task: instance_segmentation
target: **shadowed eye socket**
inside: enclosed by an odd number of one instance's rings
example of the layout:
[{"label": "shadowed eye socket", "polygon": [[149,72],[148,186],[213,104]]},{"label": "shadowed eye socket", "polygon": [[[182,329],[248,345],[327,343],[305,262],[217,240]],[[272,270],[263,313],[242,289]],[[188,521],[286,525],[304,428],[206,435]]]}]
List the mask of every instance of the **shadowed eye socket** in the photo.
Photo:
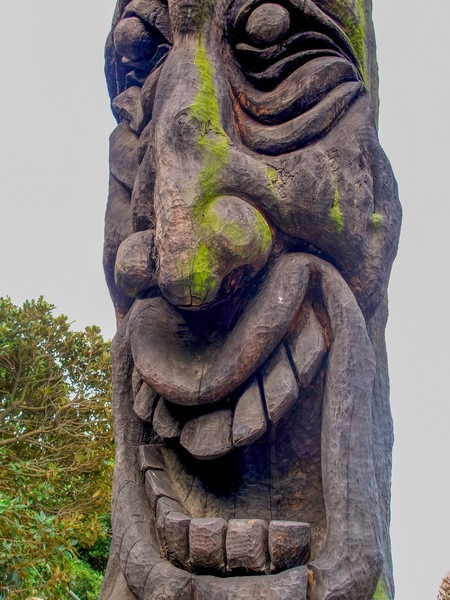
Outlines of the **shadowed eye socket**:
[{"label": "shadowed eye socket", "polygon": [[283,0],[279,3],[265,2],[258,0],[248,0],[244,5],[237,9],[231,17],[228,28],[228,37],[238,63],[248,80],[257,88],[264,90],[271,90],[283,79],[308,62],[321,57],[334,57],[347,60],[358,70],[358,62],[350,42],[340,27],[329,17],[308,0],[301,2],[294,0]]},{"label": "shadowed eye socket", "polygon": [[258,0],[237,1],[230,9],[227,31],[227,36],[234,59],[228,69],[230,86],[236,101],[233,105],[241,140],[254,151],[274,155],[290,152],[313,142],[326,134],[365,89],[359,63],[349,39],[336,21],[326,14],[311,0],[281,0],[277,3]]},{"label": "shadowed eye socket", "polygon": [[133,86],[141,86],[151,72],[160,65],[171,46],[171,32],[167,6],[159,0],[151,0],[151,2],[144,2],[140,0],[133,0],[126,8],[114,31],[114,46],[117,53],[122,59],[122,63],[126,69],[126,88]]}]

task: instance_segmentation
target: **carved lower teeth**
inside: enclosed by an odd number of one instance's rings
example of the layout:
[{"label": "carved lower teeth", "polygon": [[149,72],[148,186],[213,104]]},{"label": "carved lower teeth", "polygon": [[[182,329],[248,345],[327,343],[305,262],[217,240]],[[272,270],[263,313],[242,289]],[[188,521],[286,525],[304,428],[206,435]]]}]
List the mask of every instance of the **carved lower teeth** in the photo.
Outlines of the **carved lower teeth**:
[{"label": "carved lower teeth", "polygon": [[191,563],[189,549],[189,533],[191,518],[185,514],[177,512],[169,512],[165,518],[165,539],[167,550],[169,560],[176,566],[187,570],[191,570]]},{"label": "carved lower teeth", "polygon": [[189,533],[190,560],[193,569],[200,573],[204,572],[210,574],[225,574],[226,568],[225,542],[226,538],[227,524],[225,520],[220,518],[200,518],[196,519],[192,519],[190,524]]},{"label": "carved lower teeth", "polygon": [[160,497],[157,502],[155,516],[156,514],[156,528],[161,557],[168,558],[169,554],[167,550],[167,545],[165,525],[166,516],[173,512],[182,513],[183,509],[179,502],[168,497]]},{"label": "carved lower teeth", "polygon": [[258,519],[246,520],[248,519],[234,519],[229,521],[226,542],[227,565],[228,571],[242,571],[246,573],[263,573],[267,571],[269,562],[268,545],[268,527],[264,520]]},{"label": "carved lower teeth", "polygon": [[304,564],[308,561],[310,553],[311,537],[310,525],[306,523],[285,521],[271,521],[269,525],[268,544],[271,561],[271,572],[275,573],[287,569]]},{"label": "carved lower teeth", "polygon": [[306,564],[310,553],[311,536],[309,524],[292,521],[273,520],[268,523],[261,519],[230,519],[228,522],[221,518],[193,518],[185,514],[170,480],[164,470],[164,461],[159,446],[140,446],[138,453],[138,461],[145,478],[145,487],[149,502],[155,515],[155,524],[161,556],[169,560],[173,565],[188,571],[220,575],[241,575],[277,573],[281,571]]}]

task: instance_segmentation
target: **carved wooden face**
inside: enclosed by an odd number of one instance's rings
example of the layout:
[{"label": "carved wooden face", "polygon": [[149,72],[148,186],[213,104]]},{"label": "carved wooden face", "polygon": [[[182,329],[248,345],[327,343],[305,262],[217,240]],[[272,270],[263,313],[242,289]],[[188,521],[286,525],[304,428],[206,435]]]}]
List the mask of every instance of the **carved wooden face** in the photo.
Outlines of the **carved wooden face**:
[{"label": "carved wooden face", "polygon": [[107,48],[107,78],[118,125],[111,137],[111,178],[105,237],[105,271],[120,324],[113,348],[117,458],[113,552],[117,552],[129,588],[137,598],[306,598],[306,591],[318,598],[370,598],[383,570],[384,524],[380,506],[386,499],[377,472],[387,462],[372,450],[373,435],[383,430],[382,417],[374,416],[374,383],[386,387],[378,367],[383,343],[375,351],[368,327],[384,296],[398,240],[400,214],[394,178],[377,139],[375,124],[376,71],[369,9],[357,0],[284,0],[278,3],[260,1],[136,0],[119,2]]}]

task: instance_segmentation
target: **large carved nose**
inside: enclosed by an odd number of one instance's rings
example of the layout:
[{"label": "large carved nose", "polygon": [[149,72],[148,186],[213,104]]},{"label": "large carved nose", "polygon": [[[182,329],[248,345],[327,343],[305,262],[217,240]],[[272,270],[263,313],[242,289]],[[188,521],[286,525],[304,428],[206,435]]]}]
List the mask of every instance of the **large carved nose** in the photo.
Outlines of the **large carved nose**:
[{"label": "large carved nose", "polygon": [[252,206],[239,198],[231,196],[220,196],[209,203],[197,220],[194,213],[193,218],[180,224],[179,229],[160,249],[158,282],[161,290],[167,299],[172,303],[179,306],[201,307],[212,302],[216,297],[226,276],[241,267],[247,266],[250,275],[256,273],[265,263],[270,252],[272,239],[270,228],[259,212]]},{"label": "large carved nose", "polygon": [[240,178],[239,165],[229,165],[231,141],[222,125],[224,108],[219,99],[226,98],[226,92],[214,68],[206,48],[198,41],[188,40],[180,47],[173,50],[163,69],[158,87],[164,95],[155,100],[155,138],[154,142],[155,178],[154,203],[156,226],[155,246],[158,263],[157,282],[164,296],[174,305],[188,307],[202,307],[214,301],[226,276],[245,265],[250,275],[255,273],[266,263],[272,244],[272,235],[268,224],[261,214],[251,203],[235,195],[227,195],[223,185],[223,172],[236,167],[236,178]]}]

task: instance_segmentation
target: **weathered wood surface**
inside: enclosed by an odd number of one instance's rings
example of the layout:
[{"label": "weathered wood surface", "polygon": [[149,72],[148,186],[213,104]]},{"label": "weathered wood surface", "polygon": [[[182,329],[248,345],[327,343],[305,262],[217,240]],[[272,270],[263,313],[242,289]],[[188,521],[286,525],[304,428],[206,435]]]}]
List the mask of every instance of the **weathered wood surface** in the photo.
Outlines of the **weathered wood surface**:
[{"label": "weathered wood surface", "polygon": [[173,416],[170,408],[164,398],[160,398],[156,406],[153,418],[153,427],[156,433],[161,437],[167,439],[172,439],[180,436],[181,428],[179,423]]},{"label": "weathered wood surface", "polygon": [[187,515],[176,512],[170,512],[166,515],[165,522],[165,539],[169,560],[176,566],[190,570],[191,564],[189,550],[189,531],[191,519]]},{"label": "weathered wood surface", "polygon": [[267,425],[261,392],[259,384],[256,378],[253,378],[248,387],[238,400],[234,414],[232,436],[233,445],[237,447],[251,444],[263,435],[267,429]]},{"label": "weathered wood surface", "polygon": [[263,385],[265,398],[268,414],[272,423],[276,424],[283,415],[292,407],[293,403],[297,400],[299,392],[299,388],[286,351],[285,346],[280,346],[276,352],[266,364],[263,370]]},{"label": "weathered wood surface", "polygon": [[139,390],[135,396],[134,403],[134,410],[141,419],[145,421],[151,422],[155,408],[156,403],[158,396],[156,392],[146,384],[142,383]]},{"label": "weathered wood surface", "polygon": [[220,518],[202,518],[200,519],[192,519],[190,524],[189,533],[190,560],[193,568],[198,571],[214,574],[225,574],[226,565],[225,542],[227,529],[227,525],[226,521]]},{"label": "weathered wood surface", "polygon": [[276,572],[305,564],[310,554],[311,532],[310,525],[306,523],[302,523],[285,521],[272,521],[269,527],[268,540],[268,544],[271,562],[271,571]]},{"label": "weathered wood surface", "polygon": [[228,410],[219,410],[212,413],[208,413],[187,422],[183,428],[180,440],[181,445],[194,457],[203,460],[218,458],[228,453],[232,448],[231,430],[232,424],[232,412]]},{"label": "weathered wood surface", "polygon": [[268,526],[263,520],[259,519],[246,520],[244,519],[234,519],[229,521],[226,540],[226,546],[227,566],[230,571],[236,570],[251,573],[263,573],[268,569],[269,557],[267,541],[268,537]]},{"label": "weathered wood surface", "polygon": [[377,76],[370,1],[338,0],[205,2],[193,0],[118,0],[106,49],[106,71],[113,111],[119,123],[110,138],[110,185],[105,229],[104,268],[120,327],[112,347],[116,460],[112,512],[113,542],[101,600],[258,600],[360,600],[371,599],[379,582],[392,600],[393,588],[389,536],[390,469],[392,437],[387,368],[383,334],[386,321],[386,290],[398,240],[401,216],[395,180],[376,132]]}]

